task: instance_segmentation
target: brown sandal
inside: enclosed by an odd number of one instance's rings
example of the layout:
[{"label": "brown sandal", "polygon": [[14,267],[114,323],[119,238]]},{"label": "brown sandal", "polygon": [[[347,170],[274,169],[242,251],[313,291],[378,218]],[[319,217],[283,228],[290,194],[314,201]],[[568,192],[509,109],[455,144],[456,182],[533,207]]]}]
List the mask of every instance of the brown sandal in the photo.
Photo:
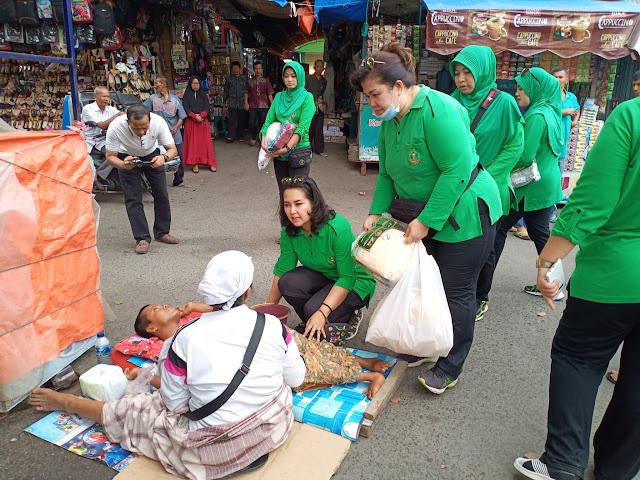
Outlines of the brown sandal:
[{"label": "brown sandal", "polygon": [[212,172],[217,172],[217,167],[213,166],[210,166],[211,173]]},{"label": "brown sandal", "polygon": [[199,172],[199,168],[198,165],[194,165],[192,168],[192,172],[194,173],[198,173]]}]

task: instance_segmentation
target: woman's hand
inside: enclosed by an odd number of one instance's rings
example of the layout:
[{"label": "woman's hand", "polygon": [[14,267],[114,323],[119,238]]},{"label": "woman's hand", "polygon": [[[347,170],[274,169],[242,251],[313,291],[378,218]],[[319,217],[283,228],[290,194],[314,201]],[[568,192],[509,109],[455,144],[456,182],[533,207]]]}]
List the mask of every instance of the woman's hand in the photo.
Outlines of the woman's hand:
[{"label": "woman's hand", "polygon": [[175,308],[179,311],[182,318],[198,310],[194,309],[194,305],[191,301],[183,306],[179,306]]},{"label": "woman's hand", "polygon": [[410,222],[404,235],[405,239],[405,243],[416,243],[422,240],[427,236],[429,232],[429,227],[422,224],[417,218]]},{"label": "woman's hand", "polygon": [[303,336],[310,338],[315,338],[319,341],[326,337],[325,329],[324,328],[327,322],[323,314],[319,310],[310,317],[306,323],[306,327]]},{"label": "woman's hand", "polygon": [[203,119],[202,118],[199,114],[196,114],[195,119],[197,123],[202,123]]},{"label": "woman's hand", "polygon": [[273,158],[281,156],[287,153],[289,151],[285,148],[282,148],[275,151],[271,151],[267,150],[267,153]]},{"label": "woman's hand", "polygon": [[373,225],[381,216],[382,215],[373,214],[368,216],[363,225],[363,231],[367,231],[366,232],[370,231]]},{"label": "woman's hand", "polygon": [[558,280],[554,280],[553,282],[549,282],[546,277],[546,275],[549,270],[548,268],[542,267],[538,268],[537,281],[537,287],[540,292],[551,309],[554,310],[556,309],[554,300],[555,296],[559,293],[560,289],[560,285]]}]

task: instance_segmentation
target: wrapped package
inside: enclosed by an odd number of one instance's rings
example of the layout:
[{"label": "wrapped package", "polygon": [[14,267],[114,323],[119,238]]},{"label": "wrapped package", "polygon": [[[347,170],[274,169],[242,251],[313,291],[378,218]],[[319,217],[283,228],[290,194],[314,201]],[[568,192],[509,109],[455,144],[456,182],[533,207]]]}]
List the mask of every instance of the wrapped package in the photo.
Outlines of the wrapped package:
[{"label": "wrapped package", "polygon": [[[268,147],[268,150],[273,151],[279,150],[285,146],[294,134],[297,127],[297,124],[288,121],[283,124],[279,122],[274,122],[269,126],[265,135]],[[259,170],[263,170],[269,165],[271,158],[268,153],[261,148],[259,153],[258,166]]]},{"label": "wrapped package", "polygon": [[352,254],[357,263],[361,265],[379,281],[389,286],[395,286],[404,275],[411,261],[415,244],[409,244],[405,243],[404,235],[406,230],[406,225],[390,218],[382,217],[371,227],[370,231],[361,233],[356,239],[353,246]]},{"label": "wrapped package", "polygon": [[84,395],[95,400],[104,401],[110,401],[120,399],[126,394],[128,385],[128,380],[120,367],[112,365],[98,364],[80,376],[80,385]]}]

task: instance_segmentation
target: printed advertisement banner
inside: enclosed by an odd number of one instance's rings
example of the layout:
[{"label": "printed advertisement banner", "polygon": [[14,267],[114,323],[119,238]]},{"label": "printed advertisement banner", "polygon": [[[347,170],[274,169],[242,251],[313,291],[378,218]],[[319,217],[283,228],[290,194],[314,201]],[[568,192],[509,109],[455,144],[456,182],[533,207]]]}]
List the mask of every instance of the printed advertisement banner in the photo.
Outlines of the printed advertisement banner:
[{"label": "printed advertisement banner", "polygon": [[508,50],[524,56],[530,56],[547,50],[562,57],[567,58],[587,53],[594,53],[606,59],[622,58],[630,53],[627,44],[640,18],[637,13],[584,13],[560,11],[507,11],[448,10],[428,12],[427,41],[426,49],[445,55],[455,53],[468,45],[482,45],[489,46],[497,53]]}]

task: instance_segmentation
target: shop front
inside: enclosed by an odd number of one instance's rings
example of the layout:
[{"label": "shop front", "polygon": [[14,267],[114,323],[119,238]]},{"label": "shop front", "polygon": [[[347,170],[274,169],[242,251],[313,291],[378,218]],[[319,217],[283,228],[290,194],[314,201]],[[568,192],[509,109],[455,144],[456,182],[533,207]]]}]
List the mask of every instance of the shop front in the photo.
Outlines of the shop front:
[{"label": "shop front", "polygon": [[445,78],[450,62],[461,49],[468,45],[482,45],[491,47],[496,54],[498,87],[505,92],[515,93],[514,78],[525,68],[540,67],[550,72],[557,67],[563,67],[569,75],[569,90],[575,93],[581,105],[581,118],[578,126],[573,129],[569,143],[566,170],[563,174],[563,186],[568,192],[576,182],[590,148],[595,141],[606,116],[619,101],[627,99],[614,98],[616,83],[620,81],[617,71],[620,59],[627,60],[632,52],[628,44],[640,22],[640,5],[624,1],[612,2],[593,0],[563,2],[561,10],[546,2],[523,1],[515,11],[512,3],[493,1],[488,5],[482,2],[454,1],[427,2],[426,70],[427,76],[425,82],[448,93],[455,87],[452,81],[438,83],[439,75]]}]

